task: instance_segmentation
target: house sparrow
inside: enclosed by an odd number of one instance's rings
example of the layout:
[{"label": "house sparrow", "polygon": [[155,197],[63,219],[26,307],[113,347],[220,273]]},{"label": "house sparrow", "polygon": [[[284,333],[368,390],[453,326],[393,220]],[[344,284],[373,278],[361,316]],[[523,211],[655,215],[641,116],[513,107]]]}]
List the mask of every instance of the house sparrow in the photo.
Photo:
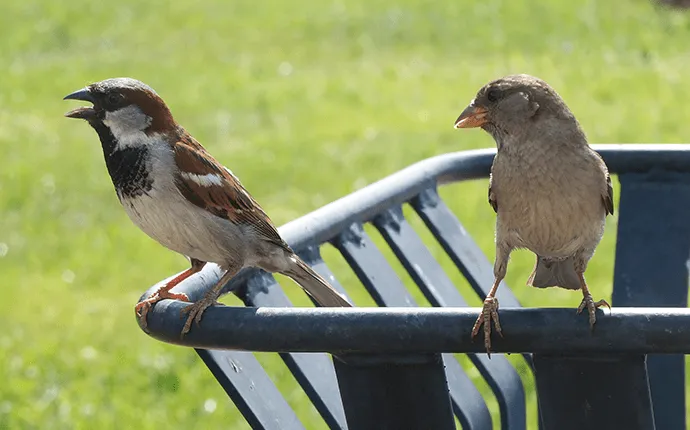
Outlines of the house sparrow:
[{"label": "house sparrow", "polygon": [[189,258],[191,267],[168,282],[135,307],[144,328],[147,314],[154,304],[163,299],[189,300],[185,294],[170,292],[172,288],[202,269],[207,262],[217,263],[225,272],[218,283],[199,301],[185,307],[182,311],[187,317],[181,336],[190,330],[192,321],[199,323],[206,308],[215,304],[223,286],[244,267],[257,267],[270,272],[278,272],[293,279],[322,306],[351,306],[349,302],[293,252],[283,240],[267,215],[231,172],[217,161],[184,129],[176,123],[168,107],[153,89],[141,82],[130,78],[116,78],[94,83],[63,98],[91,102],[93,107],[80,107],[69,112],[64,116],[86,120],[97,133],[100,139],[107,167],[119,199],[129,217],[141,230],[164,246]]},{"label": "house sparrow", "polygon": [[536,264],[527,284],[539,288],[554,286],[582,291],[583,299],[577,310],[578,315],[587,307],[591,330],[596,322],[596,309],[603,305],[611,307],[605,300],[594,301],[584,279],[586,267],[603,235],[606,215],[614,213],[612,187],[608,170],[603,160],[588,144],[584,133],[575,117],[558,94],[544,81],[528,75],[511,75],[491,82],[481,88],[472,101],[455,122],[455,128],[480,127],[493,136],[498,148],[491,170],[488,201],[497,214],[496,229],[496,255],[494,267],[495,280],[472,331],[472,337],[476,336],[483,324],[486,350],[490,353],[491,320],[495,323],[496,331],[502,336],[498,315],[498,300],[494,297],[499,284],[505,276],[511,250],[525,247],[537,255]]}]

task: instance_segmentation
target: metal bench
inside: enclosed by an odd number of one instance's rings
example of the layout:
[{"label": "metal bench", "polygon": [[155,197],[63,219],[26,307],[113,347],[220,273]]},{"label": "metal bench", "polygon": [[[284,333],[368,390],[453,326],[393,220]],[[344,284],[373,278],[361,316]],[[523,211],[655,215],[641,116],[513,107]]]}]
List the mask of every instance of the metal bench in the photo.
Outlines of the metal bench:
[{"label": "metal bench", "polygon": [[[501,429],[527,429],[525,395],[520,376],[501,352],[521,353],[535,373],[542,429],[686,429],[684,354],[690,352],[690,312],[687,308],[690,255],[690,145],[595,145],[621,184],[612,305],[613,311],[599,317],[594,334],[573,309],[525,309],[506,286],[499,288],[501,322],[511,330],[505,338],[494,338],[491,360],[483,352],[483,342],[471,342],[470,330],[480,308],[468,308],[466,301],[403,214],[402,205],[410,205],[482,300],[493,282],[492,265],[437,193],[439,184],[487,177],[495,150],[483,150],[452,153],[424,160],[290,223],[279,229],[283,236],[304,259],[342,291],[346,293],[320,255],[319,246],[328,242],[335,246],[380,308],[294,308],[272,276],[259,270],[244,270],[225,289],[234,292],[248,307],[215,307],[208,309],[201,324],[180,341],[182,302],[162,301],[149,314],[149,335],[163,341],[194,348],[254,429],[300,429],[304,427],[250,350],[278,352],[330,429],[455,429],[455,417],[465,429],[491,429],[493,423],[485,400],[452,354],[465,352],[491,388],[499,405]],[[363,229],[365,223],[373,224],[416,285],[434,307],[419,307],[380,249]],[[205,270],[177,287],[195,301],[220,278],[218,268],[209,264]]]}]

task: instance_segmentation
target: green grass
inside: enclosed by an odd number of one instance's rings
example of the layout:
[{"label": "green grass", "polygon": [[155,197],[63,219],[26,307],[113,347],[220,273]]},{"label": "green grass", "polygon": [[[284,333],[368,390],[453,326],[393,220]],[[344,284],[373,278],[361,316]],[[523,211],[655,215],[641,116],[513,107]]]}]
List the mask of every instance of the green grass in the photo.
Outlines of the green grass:
[{"label": "green grass", "polygon": [[[483,83],[506,73],[523,72],[543,77],[559,91],[580,120],[593,143],[690,141],[690,123],[685,105],[690,96],[688,42],[690,21],[687,15],[658,8],[650,1],[551,2],[380,0],[260,2],[243,0],[184,3],[124,0],[116,2],[4,0],[0,20],[0,264],[3,297],[0,308],[0,428],[249,428],[193,351],[157,342],[138,330],[132,307],[146,287],[186,266],[185,260],[150,240],[130,223],[116,200],[95,134],[87,125],[61,116],[76,105],[60,98],[90,82],[116,76],[132,76],[149,83],[165,98],[178,120],[238,175],[279,225],[421,159],[449,151],[494,146],[490,138],[480,131],[454,131],[451,123]],[[450,187],[443,195],[491,259],[494,214],[486,202],[486,180]],[[532,265],[532,255],[517,252],[506,279],[526,306],[576,306],[578,294],[558,289],[538,291],[523,287]],[[308,429],[325,427],[278,358],[267,354],[260,357]],[[607,233],[587,273],[597,297],[610,297],[616,220],[610,217]],[[369,304],[356,280],[333,250],[326,250],[326,256],[360,305]],[[284,283],[291,297],[299,304],[308,303],[295,286]],[[451,276],[465,289],[449,262],[439,256]],[[469,371],[484,391],[488,390],[474,370]],[[529,387],[530,407],[534,406],[534,391]]]}]

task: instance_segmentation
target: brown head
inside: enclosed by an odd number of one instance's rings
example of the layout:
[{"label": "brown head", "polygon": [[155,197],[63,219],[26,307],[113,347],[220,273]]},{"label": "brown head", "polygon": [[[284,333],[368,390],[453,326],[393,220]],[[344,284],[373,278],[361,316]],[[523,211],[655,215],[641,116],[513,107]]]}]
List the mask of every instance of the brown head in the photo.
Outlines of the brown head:
[{"label": "brown head", "polygon": [[491,82],[482,87],[468,106],[461,114],[455,122],[455,128],[467,128],[480,127],[491,134],[496,140],[499,147],[506,138],[519,135],[529,128],[541,124],[551,124],[558,123],[557,127],[563,127],[581,133],[574,116],[559,95],[545,82],[535,77],[524,74],[506,76]]},{"label": "brown head", "polygon": [[84,88],[67,95],[64,99],[80,100],[92,103],[92,107],[81,107],[64,114],[70,118],[86,119],[90,124],[101,123],[108,127],[116,137],[120,134],[141,133],[149,134],[174,129],[176,125],[170,111],[164,102],[152,88],[140,81],[130,78],[113,78],[91,84]]}]

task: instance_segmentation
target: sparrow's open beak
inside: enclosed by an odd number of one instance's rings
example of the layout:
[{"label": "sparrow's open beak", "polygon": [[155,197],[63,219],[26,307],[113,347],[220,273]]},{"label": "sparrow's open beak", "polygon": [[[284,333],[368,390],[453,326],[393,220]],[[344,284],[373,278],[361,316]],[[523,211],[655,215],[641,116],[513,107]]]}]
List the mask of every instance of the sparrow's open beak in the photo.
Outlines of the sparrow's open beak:
[{"label": "sparrow's open beak", "polygon": [[[86,106],[77,108],[66,113],[65,116],[69,118],[85,119],[89,119],[93,117],[96,113],[94,107],[87,107]],[[91,92],[88,88],[84,88],[65,96],[63,100],[79,100],[88,102],[95,103],[96,101]]]},{"label": "sparrow's open beak", "polygon": [[486,108],[479,106],[469,105],[461,114],[458,118],[455,123],[454,128],[470,128],[479,127],[488,122],[487,116],[488,112]]}]

